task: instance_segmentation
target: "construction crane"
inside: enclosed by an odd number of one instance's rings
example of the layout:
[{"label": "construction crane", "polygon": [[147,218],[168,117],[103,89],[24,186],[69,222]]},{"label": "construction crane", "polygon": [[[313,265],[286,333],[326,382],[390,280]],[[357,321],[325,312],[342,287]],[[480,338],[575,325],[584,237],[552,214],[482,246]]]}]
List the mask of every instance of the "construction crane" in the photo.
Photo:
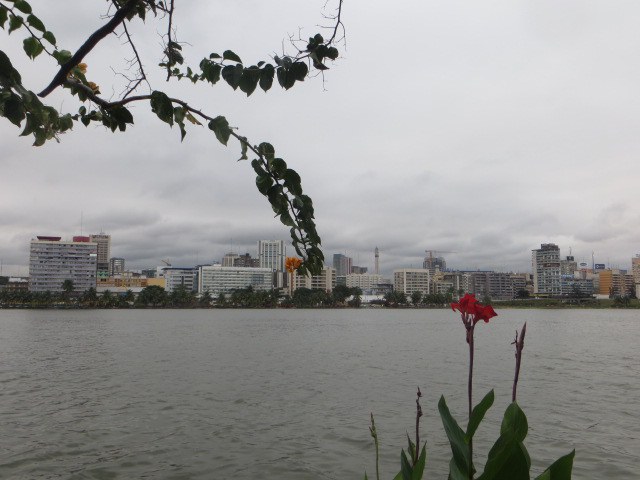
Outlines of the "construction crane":
[{"label": "construction crane", "polygon": [[162,263],[164,263],[166,266],[171,267],[171,264],[169,259],[161,259]]},{"label": "construction crane", "polygon": [[427,253],[429,259],[433,259],[434,257],[433,253],[458,253],[454,251],[430,250],[425,250],[425,253]]}]

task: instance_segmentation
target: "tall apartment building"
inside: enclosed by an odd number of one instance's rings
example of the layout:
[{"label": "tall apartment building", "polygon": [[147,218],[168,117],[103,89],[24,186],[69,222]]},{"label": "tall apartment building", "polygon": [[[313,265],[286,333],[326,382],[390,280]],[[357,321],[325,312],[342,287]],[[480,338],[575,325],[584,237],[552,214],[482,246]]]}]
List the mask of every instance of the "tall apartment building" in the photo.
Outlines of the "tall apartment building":
[{"label": "tall apartment building", "polygon": [[61,241],[61,237],[47,236],[39,236],[31,241],[30,248],[29,275],[29,290],[33,292],[63,292],[62,286],[65,279],[73,282],[75,292],[83,292],[96,286],[97,244],[89,241],[88,237],[75,237],[75,241]]},{"label": "tall apartment building", "polygon": [[402,292],[407,295],[411,295],[413,292],[418,291],[425,295],[430,293],[430,283],[431,275],[428,269],[400,269],[398,270],[394,270],[394,290],[397,291]]},{"label": "tall apartment building", "polygon": [[636,256],[632,258],[632,273],[634,280],[635,284],[640,284],[640,254],[637,254]]},{"label": "tall apartment building", "polygon": [[215,296],[221,293],[229,293],[234,290],[245,288],[250,286],[255,290],[271,290],[273,287],[273,271],[269,268],[239,267],[226,267],[219,265],[206,265],[198,267],[198,293],[201,294],[207,292]]},{"label": "tall apartment building", "polygon": [[109,277],[109,263],[111,256],[111,236],[102,232],[98,234],[93,234],[89,236],[91,242],[97,243],[97,268],[98,276],[102,276]]},{"label": "tall apartment building", "polygon": [[237,256],[239,257],[234,260],[233,266],[238,267],[244,267],[259,268],[260,264],[259,259],[254,258],[253,259],[249,253],[245,253],[245,254]]},{"label": "tall apartment building", "polygon": [[560,251],[557,245],[549,243],[550,244],[541,244],[541,248],[532,250],[532,264],[534,295],[551,296],[561,295],[561,272]]},{"label": "tall apartment building", "polygon": [[333,254],[333,268],[335,269],[337,277],[343,277],[352,273],[351,270],[352,270],[353,262],[352,258],[342,254]]},{"label": "tall apartment building", "polygon": [[263,268],[270,269],[273,273],[274,278],[273,283],[275,288],[281,288],[285,286],[285,281],[286,277],[285,272],[285,268],[286,250],[284,241],[280,240],[260,240],[258,243],[258,250],[259,268]]}]

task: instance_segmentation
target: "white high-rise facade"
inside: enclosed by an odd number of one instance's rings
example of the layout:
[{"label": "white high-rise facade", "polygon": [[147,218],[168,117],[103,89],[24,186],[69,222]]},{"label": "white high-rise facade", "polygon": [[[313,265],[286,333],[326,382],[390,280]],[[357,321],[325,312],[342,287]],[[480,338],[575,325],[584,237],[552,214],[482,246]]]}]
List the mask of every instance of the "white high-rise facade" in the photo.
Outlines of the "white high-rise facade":
[{"label": "white high-rise facade", "polygon": [[258,249],[259,267],[269,269],[273,272],[274,278],[273,284],[275,288],[283,288],[285,285],[285,269],[286,249],[284,241],[280,240],[260,240],[258,243]]},{"label": "white high-rise facade", "polygon": [[534,294],[546,296],[555,296],[561,294],[561,269],[560,250],[557,245],[549,243],[550,244],[541,244],[541,248],[532,250],[532,266],[533,276]]},{"label": "white high-rise facade", "polygon": [[62,286],[65,280],[72,280],[75,292],[83,292],[91,288],[96,288],[97,243],[89,242],[87,237],[76,237],[79,241],[61,241],[61,237],[39,236],[31,241],[30,250],[29,277],[29,290],[33,292],[63,292]]}]

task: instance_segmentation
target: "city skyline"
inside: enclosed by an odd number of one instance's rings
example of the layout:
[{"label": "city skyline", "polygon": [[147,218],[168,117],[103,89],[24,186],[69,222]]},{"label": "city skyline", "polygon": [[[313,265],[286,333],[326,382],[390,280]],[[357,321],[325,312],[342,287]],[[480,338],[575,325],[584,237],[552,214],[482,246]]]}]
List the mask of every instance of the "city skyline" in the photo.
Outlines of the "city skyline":
[{"label": "city skyline", "polygon": [[[170,254],[166,258],[158,259],[157,263],[137,265],[122,255],[111,256],[110,260],[121,260],[126,261],[127,271],[136,271],[163,266],[171,266],[175,268],[189,268],[199,265],[225,264],[227,258],[231,253],[235,256],[249,254],[259,266],[265,246],[272,249],[277,245],[284,245],[285,254],[276,261],[283,261],[285,256],[296,256],[292,246],[281,240],[273,239],[257,239],[245,249],[230,249],[219,255],[196,261],[181,263],[176,261]],[[381,269],[381,275],[386,278],[393,278],[393,272],[398,269],[427,268],[428,262],[437,265],[444,264],[447,271],[487,271],[521,273],[533,273],[530,254],[539,248],[535,246],[527,252],[528,267],[521,269],[478,268],[454,264],[449,257],[453,252],[433,256],[434,250],[425,250],[418,264],[398,264],[390,265],[387,270]],[[632,272],[633,262],[637,262],[640,254],[636,254],[631,257],[623,264],[613,264],[593,256],[587,260],[585,256],[576,255],[571,247],[558,246],[560,259],[571,257],[579,267],[589,269],[594,266],[605,265],[607,269],[618,269]],[[380,258],[384,258],[384,252],[376,247],[370,252],[369,258],[364,260],[359,256],[358,261],[346,253],[325,254],[325,265],[335,267],[337,257],[350,269],[354,267],[367,269],[367,274],[374,274],[376,254],[378,252]],[[100,234],[92,234],[82,237],[70,235],[60,235],[62,241],[69,241],[79,239],[89,240],[95,237],[108,237],[110,243],[113,237],[107,232],[101,231]],[[0,274],[8,276],[28,276],[29,263],[27,255],[27,265],[14,272],[7,271],[3,264]],[[277,270],[270,260],[261,265]],[[117,238],[114,250],[118,253]],[[30,241],[36,240],[36,235]],[[279,252],[282,247],[277,246]]]},{"label": "city skyline", "polygon": [[[226,117],[254,142],[267,141],[301,175],[304,189],[314,201],[316,222],[328,263],[333,253],[345,253],[373,272],[373,247],[380,247],[380,270],[386,274],[397,266],[421,266],[426,249],[458,252],[446,256],[448,268],[530,270],[528,251],[550,241],[582,260],[594,253],[598,262],[629,269],[629,259],[640,251],[640,214],[637,201],[640,147],[636,132],[640,126],[640,66],[632,60],[640,47],[635,22],[640,6],[628,3],[616,10],[604,4],[573,3],[560,11],[553,1],[431,4],[410,1],[397,8],[356,0],[345,3],[344,17],[348,43],[323,77],[310,78],[289,91],[256,92],[249,98],[223,84],[191,90],[186,82],[167,86],[159,68],[155,30],[132,26],[154,86],[188,97],[194,106]],[[119,240],[112,254],[126,258],[130,269],[155,264],[167,257],[180,264],[195,264],[223,256],[231,242],[245,252],[257,238],[287,239],[288,229],[280,224],[254,185],[255,175],[247,162],[237,162],[238,147],[222,148],[205,128],[190,126],[183,144],[176,128],[170,129],[142,107],[136,110],[136,124],[122,134],[79,126],[56,142],[37,148],[7,121],[0,122],[0,137],[3,141],[3,174],[0,183],[0,256],[4,273],[25,273],[29,240],[39,234],[76,235],[104,230]],[[276,5],[246,4],[179,6],[175,13],[187,62],[196,65],[203,56],[230,48],[251,63],[276,54],[289,33],[315,34],[324,2],[288,2]],[[94,6],[75,1],[63,17],[50,2],[33,0],[34,11],[56,35],[61,48],[73,49],[102,22]],[[90,78],[111,93],[115,70],[121,72],[129,50],[114,36],[86,58]],[[25,59],[20,33],[1,32],[3,49],[22,72],[27,87],[37,92],[56,69],[53,61]],[[243,29],[229,22],[216,26],[215,36],[198,18],[220,18],[220,7],[229,18],[243,18]],[[57,92],[50,97],[51,104],[75,111],[73,101]]]}]

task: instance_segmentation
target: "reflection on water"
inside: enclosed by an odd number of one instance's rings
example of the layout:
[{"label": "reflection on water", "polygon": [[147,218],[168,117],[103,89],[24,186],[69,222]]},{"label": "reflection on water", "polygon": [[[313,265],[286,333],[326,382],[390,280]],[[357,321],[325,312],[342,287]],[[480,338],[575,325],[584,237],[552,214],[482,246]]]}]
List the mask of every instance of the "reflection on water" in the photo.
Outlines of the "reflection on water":
[{"label": "reflection on water", "polygon": [[[392,478],[399,466],[399,453],[414,425],[416,385],[423,391],[423,438],[428,438],[428,476],[446,479],[449,451],[435,405],[443,392],[454,415],[464,424],[466,405],[466,346],[460,318],[448,310],[163,311],[0,311],[0,477],[16,479],[54,478],[291,479],[361,479],[364,471],[374,472],[374,452],[368,430],[369,412],[374,412],[381,443],[383,478]],[[530,430],[527,442],[536,475],[556,458],[576,447],[574,478],[636,478],[640,455],[640,427],[636,414],[640,406],[639,357],[635,343],[640,336],[640,313],[636,311],[579,311],[499,310],[499,317],[476,328],[476,400],[495,387],[496,401],[474,442],[479,466],[497,435],[502,412],[509,403],[514,364],[512,341],[516,328],[529,321],[518,398],[529,418]]]}]

